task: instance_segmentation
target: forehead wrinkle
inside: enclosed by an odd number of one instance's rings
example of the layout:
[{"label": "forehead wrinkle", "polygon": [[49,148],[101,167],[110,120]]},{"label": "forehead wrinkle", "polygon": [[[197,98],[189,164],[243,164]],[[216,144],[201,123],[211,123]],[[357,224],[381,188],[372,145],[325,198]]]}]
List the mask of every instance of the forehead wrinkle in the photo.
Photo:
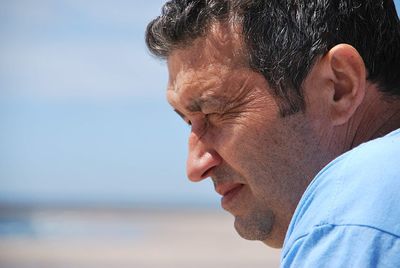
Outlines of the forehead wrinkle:
[{"label": "forehead wrinkle", "polygon": [[196,98],[196,97],[190,99],[188,104],[184,107],[190,112],[204,112],[208,107],[217,105],[219,101],[214,95],[215,94],[202,94],[201,96]]},{"label": "forehead wrinkle", "polygon": [[201,78],[205,75],[199,75],[195,72],[190,75],[195,78],[191,81],[187,82],[183,81],[179,87],[175,88],[180,91],[180,98],[186,110],[190,112],[201,112],[205,108],[207,109],[211,107],[219,104],[221,98],[217,96],[221,89],[223,83],[221,79],[218,75],[208,75],[211,73],[207,72],[207,78]]},{"label": "forehead wrinkle", "polygon": [[[240,38],[227,33],[233,31],[227,25],[215,24],[207,35],[197,39],[188,47],[175,50],[169,57],[169,65],[171,84],[171,88],[175,93],[178,106],[188,112],[201,112],[202,109],[211,110],[219,109],[231,98],[225,88],[227,75],[231,70],[243,65],[243,60],[238,51],[240,47]],[[172,59],[176,60],[170,61]]]}]

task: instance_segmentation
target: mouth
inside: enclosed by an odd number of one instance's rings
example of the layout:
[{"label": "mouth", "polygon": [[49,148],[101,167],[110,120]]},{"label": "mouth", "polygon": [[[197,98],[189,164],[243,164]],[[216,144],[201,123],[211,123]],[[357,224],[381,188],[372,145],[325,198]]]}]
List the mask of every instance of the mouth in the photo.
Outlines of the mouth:
[{"label": "mouth", "polygon": [[221,184],[216,186],[216,190],[222,197],[221,202],[221,206],[226,210],[227,210],[232,207],[233,202],[234,200],[238,195],[242,189],[244,185],[245,184],[237,183],[228,183],[226,184]]}]

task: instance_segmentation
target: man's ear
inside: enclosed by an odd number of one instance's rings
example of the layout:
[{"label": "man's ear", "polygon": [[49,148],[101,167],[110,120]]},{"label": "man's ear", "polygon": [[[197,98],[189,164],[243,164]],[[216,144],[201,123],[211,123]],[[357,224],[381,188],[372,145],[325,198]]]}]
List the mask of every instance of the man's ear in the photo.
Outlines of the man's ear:
[{"label": "man's ear", "polygon": [[354,114],[356,110],[362,102],[365,96],[366,86],[366,71],[363,59],[355,48],[346,44],[339,44],[334,47],[325,54],[324,59],[329,72],[329,77],[331,81],[328,95],[329,99],[327,101],[331,123],[334,125],[341,125],[347,122]]}]

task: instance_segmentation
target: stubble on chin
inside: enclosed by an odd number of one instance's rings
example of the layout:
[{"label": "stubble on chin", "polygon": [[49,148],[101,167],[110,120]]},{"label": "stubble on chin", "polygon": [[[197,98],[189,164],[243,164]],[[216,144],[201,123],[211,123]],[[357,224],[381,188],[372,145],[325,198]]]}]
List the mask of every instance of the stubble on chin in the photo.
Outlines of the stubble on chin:
[{"label": "stubble on chin", "polygon": [[239,215],[235,216],[235,221],[234,225],[236,230],[242,238],[250,240],[268,241],[271,237],[271,233],[273,229],[274,220],[274,216],[271,210],[266,211],[255,211],[246,215]]}]

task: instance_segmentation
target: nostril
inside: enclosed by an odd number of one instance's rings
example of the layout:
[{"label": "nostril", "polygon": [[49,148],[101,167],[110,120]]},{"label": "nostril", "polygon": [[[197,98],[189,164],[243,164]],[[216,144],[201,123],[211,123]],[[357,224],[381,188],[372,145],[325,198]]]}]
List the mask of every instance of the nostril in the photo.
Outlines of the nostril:
[{"label": "nostril", "polygon": [[189,180],[194,182],[201,181],[211,175],[212,169],[220,164],[222,160],[220,156],[214,151],[210,150],[204,150],[200,147],[201,150],[194,150],[190,151],[188,156],[187,163],[187,173]]}]

